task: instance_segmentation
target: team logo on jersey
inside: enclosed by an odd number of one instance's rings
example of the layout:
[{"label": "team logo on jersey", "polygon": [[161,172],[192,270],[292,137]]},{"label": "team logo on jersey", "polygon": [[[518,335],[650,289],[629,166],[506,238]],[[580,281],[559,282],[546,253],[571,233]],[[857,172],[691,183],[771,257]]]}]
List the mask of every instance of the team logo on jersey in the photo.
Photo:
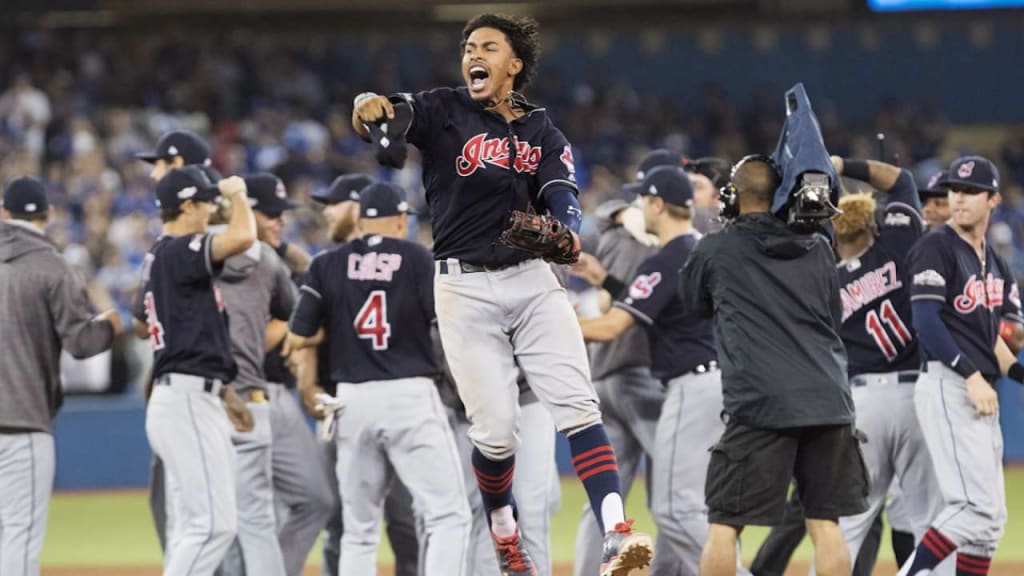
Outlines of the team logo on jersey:
[{"label": "team logo on jersey", "polygon": [[[469,139],[464,145],[461,153],[456,160],[456,170],[459,176],[468,177],[488,164],[507,169],[509,168],[510,151],[508,137],[487,139],[487,133],[481,133]],[[514,170],[520,173],[536,174],[542,155],[542,148],[538,146],[531,146],[529,142],[523,141],[514,138],[515,150]]]},{"label": "team logo on jersey", "polygon": [[978,278],[976,274],[972,274],[965,283],[963,293],[956,297],[954,301],[954,307],[960,314],[970,314],[980,306],[993,310],[1003,304],[1005,280],[995,277],[989,273],[984,281]]},{"label": "team logo on jersey", "polygon": [[853,314],[866,305],[902,287],[902,283],[899,278],[895,262],[889,261],[879,267],[866,272],[859,277],[853,280],[840,290],[843,307],[843,318],[844,322]]},{"label": "team logo on jersey", "polygon": [[945,287],[946,283],[945,279],[941,274],[934,270],[928,269],[913,276],[913,284],[917,286],[940,287]]},{"label": "team logo on jersey", "polygon": [[964,162],[957,170],[957,173],[960,178],[967,178],[971,176],[973,172],[975,165],[975,161]]},{"label": "team logo on jersey", "polygon": [[566,166],[569,181],[576,182],[575,171],[575,164],[571,146],[567,144],[564,148],[563,152],[560,156],[560,160]]},{"label": "team logo on jersey", "polygon": [[653,294],[653,290],[662,281],[662,276],[660,272],[655,272],[648,275],[641,275],[636,278],[629,289],[629,298],[633,300],[640,300],[648,298]]}]

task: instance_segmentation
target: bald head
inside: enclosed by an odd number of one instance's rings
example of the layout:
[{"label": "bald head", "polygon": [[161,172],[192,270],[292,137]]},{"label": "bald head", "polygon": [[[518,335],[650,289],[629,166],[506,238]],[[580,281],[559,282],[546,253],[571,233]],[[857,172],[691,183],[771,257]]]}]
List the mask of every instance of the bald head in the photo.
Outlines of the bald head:
[{"label": "bald head", "polygon": [[741,213],[764,211],[769,210],[774,194],[780,183],[778,174],[772,166],[763,160],[750,160],[740,164],[734,171],[731,180],[737,191]]}]

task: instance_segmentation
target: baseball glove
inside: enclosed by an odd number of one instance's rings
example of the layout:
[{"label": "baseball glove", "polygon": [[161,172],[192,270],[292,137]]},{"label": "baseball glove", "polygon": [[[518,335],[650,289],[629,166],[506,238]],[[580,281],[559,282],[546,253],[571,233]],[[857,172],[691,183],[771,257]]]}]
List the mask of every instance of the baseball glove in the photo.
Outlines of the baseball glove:
[{"label": "baseball glove", "polygon": [[529,252],[548,261],[560,264],[571,264],[577,262],[579,257],[571,230],[551,216],[515,211],[510,216],[508,228],[502,232],[500,239],[503,244],[509,247]]}]

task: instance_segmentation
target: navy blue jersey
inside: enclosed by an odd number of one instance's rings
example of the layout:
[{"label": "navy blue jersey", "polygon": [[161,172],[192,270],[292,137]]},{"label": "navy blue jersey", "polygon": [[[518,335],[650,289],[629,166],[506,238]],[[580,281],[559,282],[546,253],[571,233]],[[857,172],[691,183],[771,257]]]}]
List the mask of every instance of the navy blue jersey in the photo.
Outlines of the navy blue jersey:
[{"label": "navy blue jersey", "polygon": [[679,271],[698,242],[698,235],[686,234],[673,239],[641,264],[633,281],[618,297],[614,305],[627,311],[644,326],[647,332],[651,351],[651,371],[653,376],[662,380],[667,380],[693,370],[700,365],[705,365],[717,358],[712,331],[711,320],[686,313],[677,291]]},{"label": "navy blue jersey", "polygon": [[432,219],[435,259],[454,258],[479,265],[496,266],[512,264],[534,257],[528,253],[503,246],[498,240],[513,210],[526,211],[529,205],[539,212],[546,210],[541,196],[545,188],[558,183],[576,189],[574,164],[570,145],[564,136],[552,123],[544,109],[527,105],[525,115],[510,122],[471,99],[466,89],[439,88],[434,90],[400,96],[411,105],[413,116],[405,138],[421,150],[423,158],[423,181]]},{"label": "navy blue jersey", "polygon": [[145,258],[142,271],[141,288],[134,312],[135,318],[148,324],[151,346],[154,352],[153,377],[169,373],[188,374],[230,382],[234,380],[237,370],[232,354],[227,315],[219,290],[213,279],[220,269],[211,260],[212,233],[177,237],[163,236],[156,241]]},{"label": "navy blue jersey", "polygon": [[1021,324],[1018,287],[1007,263],[986,242],[984,263],[978,256],[973,247],[960,237],[954,229],[948,225],[924,236],[912,249],[908,257],[912,300],[935,300],[943,303],[940,316],[960,351],[969,358],[984,376],[991,379],[1001,375],[994,349],[998,337],[1001,317]]},{"label": "navy blue jersey", "polygon": [[849,375],[920,369],[920,348],[912,327],[909,277],[906,272],[906,257],[910,249],[923,234],[924,224],[918,212],[906,204],[890,203],[885,209],[878,236],[872,246],[860,256],[839,263],[838,270],[841,300],[843,305],[841,335],[847,350]]},{"label": "navy blue jersey", "polygon": [[313,305],[311,317],[319,319],[325,327],[330,381],[353,383],[414,377],[433,377],[439,370],[435,360],[430,330],[434,317],[433,286],[433,264],[430,251],[414,242],[379,236],[367,236],[321,254],[313,259],[306,283],[302,286],[300,297]]}]

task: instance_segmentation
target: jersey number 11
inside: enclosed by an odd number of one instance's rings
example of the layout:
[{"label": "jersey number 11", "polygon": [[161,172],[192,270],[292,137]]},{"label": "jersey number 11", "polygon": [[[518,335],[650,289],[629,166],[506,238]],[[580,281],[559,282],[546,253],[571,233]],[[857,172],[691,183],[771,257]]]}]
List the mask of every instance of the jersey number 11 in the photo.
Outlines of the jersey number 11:
[{"label": "jersey number 11", "polygon": [[867,311],[865,322],[867,331],[873,338],[886,358],[891,361],[897,357],[899,351],[884,326],[887,326],[896,339],[900,348],[905,349],[913,339],[913,335],[899,316],[889,299],[882,302],[879,313],[874,310]]}]

